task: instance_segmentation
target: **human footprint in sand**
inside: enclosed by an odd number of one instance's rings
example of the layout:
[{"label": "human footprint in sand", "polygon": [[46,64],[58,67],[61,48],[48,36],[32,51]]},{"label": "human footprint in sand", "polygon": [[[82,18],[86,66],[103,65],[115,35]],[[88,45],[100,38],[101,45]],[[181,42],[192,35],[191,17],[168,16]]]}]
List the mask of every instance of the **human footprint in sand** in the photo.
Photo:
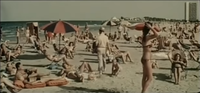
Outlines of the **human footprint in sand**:
[{"label": "human footprint in sand", "polygon": [[113,59],[112,66],[112,71],[111,75],[114,76],[118,76],[119,72],[121,72],[122,68],[119,64],[118,64],[116,59]]},{"label": "human footprint in sand", "polygon": [[84,62],[78,67],[78,70],[77,70],[72,66],[68,65],[64,63],[63,62],[63,66],[62,64],[63,68],[58,74],[64,77],[67,77],[71,79],[74,79],[75,81],[82,82],[85,80],[83,79],[94,80],[97,78],[94,76],[93,70],[92,70],[90,65],[88,64],[90,63]]}]

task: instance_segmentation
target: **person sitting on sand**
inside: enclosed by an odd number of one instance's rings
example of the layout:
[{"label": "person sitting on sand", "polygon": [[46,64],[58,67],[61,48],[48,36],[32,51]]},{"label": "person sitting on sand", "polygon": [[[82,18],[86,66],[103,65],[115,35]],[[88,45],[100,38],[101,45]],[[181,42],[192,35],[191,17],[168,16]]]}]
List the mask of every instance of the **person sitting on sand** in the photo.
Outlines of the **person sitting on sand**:
[{"label": "person sitting on sand", "polygon": [[181,76],[181,72],[182,72],[184,67],[187,67],[187,63],[183,61],[183,58],[181,58],[181,54],[177,53],[175,54],[173,58],[172,57],[172,52],[171,50],[168,54],[168,57],[170,61],[172,64],[171,68],[173,75],[174,73],[175,84],[177,84],[178,85],[180,81]]},{"label": "person sitting on sand", "polygon": [[132,43],[132,37],[127,35],[129,34],[128,33],[124,33],[123,36],[123,38],[127,41],[129,41],[129,43]]},{"label": "person sitting on sand", "polygon": [[11,75],[15,75],[17,70],[13,61],[12,63],[10,62],[8,63],[7,64],[5,69],[6,73],[7,73]]},{"label": "person sitting on sand", "polygon": [[78,68],[78,70],[77,70],[73,67],[69,65],[68,65],[65,63],[63,63],[63,69],[59,72],[59,76],[60,75],[64,77],[67,77],[71,79],[74,79],[75,81],[82,82],[85,80],[83,79],[94,80],[95,80],[96,77],[95,77],[92,69],[90,65],[89,64],[89,63],[83,61],[83,62]]},{"label": "person sitting on sand", "polygon": [[131,58],[130,53],[127,51],[120,51],[118,47],[114,44],[111,44],[110,51],[112,55],[114,55],[115,58],[122,58],[123,63],[126,63],[128,60],[128,58],[130,62],[133,62]]},{"label": "person sitting on sand", "polygon": [[122,68],[119,64],[118,64],[116,59],[113,59],[112,64],[112,71],[111,75],[114,76],[118,76],[119,72],[121,72]]},{"label": "person sitting on sand", "polygon": [[152,64],[152,68],[155,69],[155,68],[158,69],[159,68],[158,64],[156,60],[151,60]]},{"label": "person sitting on sand", "polygon": [[14,59],[15,59],[20,55],[25,52],[23,50],[22,52],[22,47],[23,46],[19,45],[18,46],[14,52],[8,51],[7,50],[6,57],[6,61],[9,62]]},{"label": "person sitting on sand", "polygon": [[[12,84],[12,80],[11,82],[8,78],[3,77],[2,73],[0,73],[0,77],[1,81],[0,79],[1,85],[1,89],[2,89],[6,87],[11,93],[15,93],[19,92],[22,88],[20,88]],[[1,92],[3,93],[2,90]]]},{"label": "person sitting on sand", "polygon": [[73,42],[69,42],[68,46],[66,46],[67,50],[66,53],[67,51],[66,55],[70,57],[72,60],[74,57],[74,51],[75,47]]},{"label": "person sitting on sand", "polygon": [[92,44],[91,46],[90,42],[87,42],[86,48],[85,48],[87,52],[91,52],[92,50]]},{"label": "person sitting on sand", "polygon": [[34,70],[23,69],[23,65],[19,62],[15,64],[17,71],[15,78],[15,81],[21,81],[25,84],[29,84],[42,83],[44,82],[45,83],[49,81],[60,80],[64,80],[66,79],[62,77],[52,78],[44,78],[44,76],[49,76],[50,74],[51,73],[45,74],[41,74],[37,73],[37,72],[34,68]]},{"label": "person sitting on sand", "polygon": [[54,54],[52,55],[48,54],[46,50],[42,50],[42,52],[48,60],[49,60],[56,63],[61,62],[59,61],[63,60],[63,62],[69,65],[70,65],[68,62],[68,61],[65,55],[62,55],[58,57]]},{"label": "person sitting on sand", "polygon": [[112,39],[114,41],[118,40],[118,35],[116,31],[115,31],[113,36]]}]

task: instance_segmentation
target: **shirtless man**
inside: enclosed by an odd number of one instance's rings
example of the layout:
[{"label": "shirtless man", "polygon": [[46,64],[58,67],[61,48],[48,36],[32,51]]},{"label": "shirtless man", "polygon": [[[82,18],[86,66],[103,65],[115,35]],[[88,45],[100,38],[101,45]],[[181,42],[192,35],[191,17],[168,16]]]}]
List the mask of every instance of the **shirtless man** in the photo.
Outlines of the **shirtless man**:
[{"label": "shirtless man", "polygon": [[112,66],[112,71],[111,75],[114,76],[118,76],[119,72],[121,72],[122,68],[117,62],[116,59],[113,59]]},{"label": "shirtless man", "polygon": [[17,64],[16,62],[16,67],[17,71],[15,79],[15,81],[18,80],[22,81],[24,84],[32,84],[44,82],[58,80],[64,80],[66,79],[61,77],[55,78],[42,78],[45,76],[49,76],[50,74],[51,73],[45,74],[38,74],[36,69],[23,69],[23,67],[21,63],[19,61]]},{"label": "shirtless man", "polygon": [[[2,73],[0,76],[1,81],[0,79],[1,87],[2,88],[7,87],[7,88],[11,93],[15,93],[19,92],[22,88],[20,88],[12,84],[12,82],[7,78],[3,77]],[[2,92],[2,91],[1,90],[1,92]]]}]

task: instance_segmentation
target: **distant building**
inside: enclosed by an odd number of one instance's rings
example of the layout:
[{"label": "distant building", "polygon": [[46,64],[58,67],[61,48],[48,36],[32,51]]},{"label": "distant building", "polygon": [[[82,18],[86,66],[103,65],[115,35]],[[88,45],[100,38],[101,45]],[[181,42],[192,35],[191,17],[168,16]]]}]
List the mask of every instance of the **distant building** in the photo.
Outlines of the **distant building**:
[{"label": "distant building", "polygon": [[194,2],[190,3],[192,2],[186,2],[185,5],[185,20],[190,21],[196,21],[198,19],[197,16],[197,3],[192,3]]}]

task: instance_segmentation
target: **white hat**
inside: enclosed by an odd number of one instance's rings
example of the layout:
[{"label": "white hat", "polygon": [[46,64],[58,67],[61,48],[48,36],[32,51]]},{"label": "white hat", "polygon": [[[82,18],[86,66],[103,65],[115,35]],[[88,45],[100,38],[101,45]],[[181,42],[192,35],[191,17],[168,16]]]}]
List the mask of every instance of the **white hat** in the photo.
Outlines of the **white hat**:
[{"label": "white hat", "polygon": [[98,29],[104,31],[106,29],[104,27],[100,27],[100,29]]}]

